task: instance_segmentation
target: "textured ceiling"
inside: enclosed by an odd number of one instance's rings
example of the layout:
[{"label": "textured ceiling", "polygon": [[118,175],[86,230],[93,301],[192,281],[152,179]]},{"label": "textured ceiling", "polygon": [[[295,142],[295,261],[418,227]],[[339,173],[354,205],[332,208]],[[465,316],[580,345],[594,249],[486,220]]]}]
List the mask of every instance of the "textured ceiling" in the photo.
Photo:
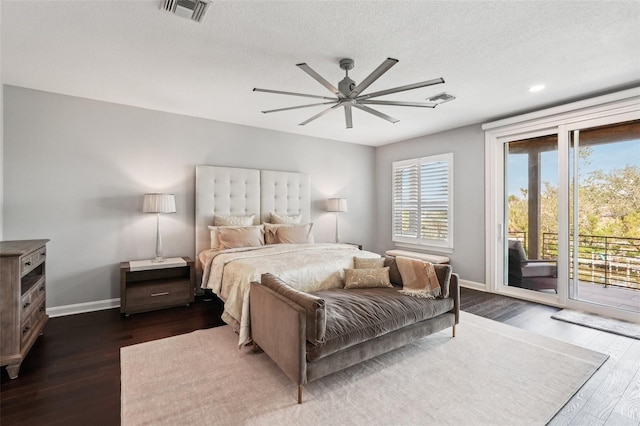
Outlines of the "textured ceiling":
[{"label": "textured ceiling", "polygon": [[[375,146],[473,123],[483,122],[640,84],[640,1],[529,1],[380,1],[214,1],[204,23],[200,24],[159,10],[162,0],[148,1],[2,1],[2,74],[6,84],[270,129]],[[384,100],[422,101],[445,90],[458,98],[435,109],[384,106],[375,108],[400,120],[396,125],[357,110],[353,112],[354,129],[346,129],[341,108],[307,125],[297,125],[325,107],[317,107],[262,115],[261,110],[313,103],[313,99],[252,92],[256,87],[331,96],[330,92],[294,65],[303,61],[336,86],[344,75],[337,62],[346,56],[355,59],[355,68],[348,74],[358,83],[389,56],[400,61],[364,93],[442,77],[447,83],[380,98]],[[543,92],[529,93],[527,88],[541,82],[547,86]]]}]

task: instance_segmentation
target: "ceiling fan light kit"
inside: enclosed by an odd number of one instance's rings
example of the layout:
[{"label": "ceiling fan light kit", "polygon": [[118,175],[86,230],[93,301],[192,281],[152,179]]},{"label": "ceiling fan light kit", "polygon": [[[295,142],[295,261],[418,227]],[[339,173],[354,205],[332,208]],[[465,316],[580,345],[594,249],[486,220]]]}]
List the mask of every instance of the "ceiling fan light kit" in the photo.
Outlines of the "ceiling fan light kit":
[{"label": "ceiling fan light kit", "polygon": [[323,105],[331,105],[326,109],[299,124],[305,125],[340,107],[344,107],[346,127],[348,129],[353,127],[352,108],[356,108],[393,123],[400,121],[366,105],[403,106],[426,108],[434,108],[438,105],[456,98],[444,92],[427,99],[428,102],[410,102],[375,100],[374,98],[443,83],[445,79],[439,78],[380,91],[367,94],[362,94],[367,88],[397,63],[398,59],[388,58],[358,85],[348,75],[350,70],[354,68],[354,60],[349,58],[340,59],[339,65],[346,73],[344,79],[340,81],[337,88],[321,76],[305,63],[301,63],[296,65],[335,95],[335,97],[323,96],[284,91],[254,88],[253,91],[311,98],[325,100],[322,102],[263,111],[264,114]]}]

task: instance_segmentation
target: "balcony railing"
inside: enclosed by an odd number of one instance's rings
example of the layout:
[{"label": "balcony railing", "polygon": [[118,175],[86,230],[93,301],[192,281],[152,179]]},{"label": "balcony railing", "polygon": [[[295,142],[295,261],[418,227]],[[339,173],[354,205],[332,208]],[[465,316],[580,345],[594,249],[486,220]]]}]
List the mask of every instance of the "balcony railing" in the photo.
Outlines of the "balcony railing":
[{"label": "balcony railing", "polygon": [[[579,235],[578,240],[578,280],[596,283],[606,286],[611,286],[640,289],[640,238],[632,238],[613,236]],[[558,238],[556,233],[543,233],[542,254],[542,259],[557,259],[558,251]],[[508,237],[522,241],[526,249],[526,232],[510,232]],[[570,236],[570,250],[573,255],[574,245],[573,236]],[[570,270],[570,279],[574,277],[574,265],[571,261]]]}]

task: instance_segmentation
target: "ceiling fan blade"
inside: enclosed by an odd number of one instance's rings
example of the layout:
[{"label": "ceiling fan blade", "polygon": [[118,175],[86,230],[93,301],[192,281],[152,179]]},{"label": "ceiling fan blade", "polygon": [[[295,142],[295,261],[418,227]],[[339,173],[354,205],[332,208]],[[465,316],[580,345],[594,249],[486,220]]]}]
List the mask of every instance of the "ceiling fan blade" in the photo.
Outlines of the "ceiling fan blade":
[{"label": "ceiling fan blade", "polygon": [[376,110],[375,110],[364,105],[356,104],[351,105],[354,107],[360,109],[369,113],[376,116],[386,120],[392,123],[395,123],[399,121],[399,120],[389,116]]},{"label": "ceiling fan blade", "polygon": [[271,110],[261,111],[266,114],[269,113],[284,111],[297,109],[311,107],[315,106],[332,104],[338,101],[333,101],[335,102],[327,102],[319,103],[309,104],[298,106],[289,107]]},{"label": "ceiling fan blade", "polygon": [[344,103],[345,112],[346,128],[350,130],[353,126],[352,125],[352,109],[351,107],[352,105],[348,103]]},{"label": "ceiling fan blade", "polygon": [[415,107],[430,108],[434,108],[439,104],[435,103],[409,102],[395,101],[389,101],[367,100],[366,99],[358,101],[361,104],[387,105],[392,106],[404,106]]},{"label": "ceiling fan blade", "polygon": [[297,66],[304,71],[321,84],[333,93],[340,98],[344,98],[344,95],[334,86],[316,72],[312,69],[305,63],[301,63],[296,65]]},{"label": "ceiling fan blade", "polygon": [[349,93],[348,98],[353,98],[361,93],[399,61],[396,59],[391,58],[387,58],[383,63],[361,82]]},{"label": "ceiling fan blade", "polygon": [[370,94],[358,96],[359,97],[354,98],[359,101],[390,94],[397,93],[405,91],[438,84],[444,83],[444,79],[438,78],[422,82],[398,87],[381,91],[375,92]]},{"label": "ceiling fan blade", "polygon": [[341,105],[338,102],[337,104],[333,106],[326,109],[303,122],[299,124],[299,125],[303,126],[316,119],[328,113],[332,110],[336,108]]},{"label": "ceiling fan blade", "polygon": [[254,87],[253,91],[260,92],[280,94],[287,95],[304,97],[315,98],[320,99],[333,100],[337,101],[337,98],[328,97],[316,95],[298,93],[294,92],[281,91],[275,90],[255,88]]}]

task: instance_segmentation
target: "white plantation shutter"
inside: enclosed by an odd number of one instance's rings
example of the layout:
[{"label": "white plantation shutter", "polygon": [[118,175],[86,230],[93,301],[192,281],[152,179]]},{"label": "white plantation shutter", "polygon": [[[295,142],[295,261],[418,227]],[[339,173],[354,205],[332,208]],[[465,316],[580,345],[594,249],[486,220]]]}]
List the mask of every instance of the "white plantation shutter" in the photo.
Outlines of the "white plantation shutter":
[{"label": "white plantation shutter", "polygon": [[393,232],[394,236],[417,238],[419,226],[419,215],[418,210],[419,196],[419,185],[418,164],[408,164],[406,165],[394,166],[393,177]]},{"label": "white plantation shutter", "polygon": [[395,162],[393,164],[393,194],[392,198],[393,206],[393,241],[397,243],[449,249],[453,248],[452,227],[452,209],[453,195],[452,191],[453,161],[453,153],[439,155]]}]

